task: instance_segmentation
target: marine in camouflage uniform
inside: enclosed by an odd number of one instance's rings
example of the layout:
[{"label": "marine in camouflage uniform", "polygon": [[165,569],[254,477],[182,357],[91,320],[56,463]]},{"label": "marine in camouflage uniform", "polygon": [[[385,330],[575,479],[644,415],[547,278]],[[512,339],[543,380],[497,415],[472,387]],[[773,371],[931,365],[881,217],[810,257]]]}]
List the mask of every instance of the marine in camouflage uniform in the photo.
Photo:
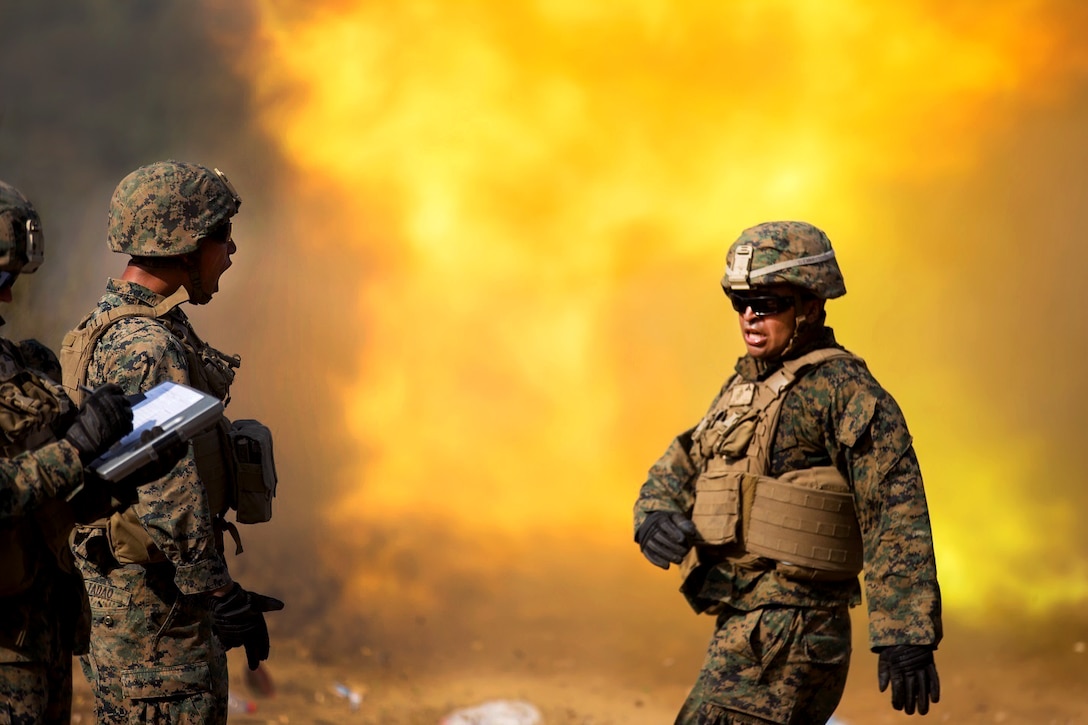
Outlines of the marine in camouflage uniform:
[{"label": "marine in camouflage uniform", "polygon": [[[86,650],[86,630],[80,626],[86,598],[67,547],[67,536],[78,510],[64,500],[85,486],[93,489],[101,482],[89,477],[85,480],[83,466],[131,428],[131,409],[119,390],[104,391],[79,414],[60,386],[60,367],[54,354],[35,339],[15,342],[0,338],[0,511],[0,723],[66,723],[70,721],[73,652]],[[19,274],[34,272],[44,259],[44,240],[39,217],[30,202],[12,186],[0,181],[0,301],[11,302],[11,288]]]},{"label": "marine in camouflage uniform", "polygon": [[[684,724],[767,723],[824,723],[831,717],[845,686],[851,650],[850,608],[862,602],[857,572],[864,563],[870,645],[879,655],[878,680],[881,691],[892,684],[892,706],[909,714],[924,714],[939,697],[939,684],[932,654],[942,637],[941,606],[927,505],[919,466],[902,411],[859,358],[845,352],[825,322],[824,300],[845,295],[845,286],[829,240],[821,230],[802,222],[769,222],[746,230],[729,249],[723,287],[739,314],[742,335],[748,350],[698,426],[679,436],[653,466],[634,506],[635,539],[648,559],[660,568],[682,563],[682,590],[694,610],[718,616],[703,668],[675,722]],[[806,520],[796,507],[775,518],[767,492],[797,492],[777,482],[811,475],[822,471],[842,485],[821,487],[837,493],[849,522],[835,524],[839,533],[856,544],[806,550],[800,543],[787,547],[796,557],[757,546],[756,528],[768,521],[800,531],[831,530]],[[788,369],[797,375],[779,397],[777,422],[768,413],[748,414],[756,433],[740,434],[748,407],[733,407],[748,384],[771,381]],[[744,469],[734,497],[715,492],[710,474],[729,467]],[[771,445],[759,455],[751,450],[761,436]],[[704,523],[725,521],[721,538]]]},{"label": "marine in camouflage uniform", "polygon": [[[225,723],[228,681],[224,642],[214,634],[217,608],[226,599],[242,600],[247,616],[260,618],[256,626],[265,627],[260,608],[249,608],[249,594],[232,582],[223,554],[223,531],[234,528],[221,517],[224,508],[210,497],[207,467],[198,469],[196,443],[162,479],[140,488],[138,501],[124,511],[88,526],[78,526],[72,541],[75,558],[86,583],[92,615],[91,646],[81,663],[95,695],[96,716],[99,723]],[[111,279],[97,306],[66,339],[61,353],[66,387],[75,395],[75,381],[85,374],[86,385],[116,384],[129,394],[141,393],[165,381],[189,385],[227,401],[237,362],[201,342],[178,303],[186,299],[199,305],[210,301],[235,249],[230,220],[241,205],[237,193],[221,173],[196,164],[168,160],[141,167],[121,180],[110,203],[108,248],[132,256],[121,279]],[[110,322],[90,349],[71,351],[76,332]],[[141,315],[116,317],[135,308]],[[265,629],[263,658],[268,656]]]}]

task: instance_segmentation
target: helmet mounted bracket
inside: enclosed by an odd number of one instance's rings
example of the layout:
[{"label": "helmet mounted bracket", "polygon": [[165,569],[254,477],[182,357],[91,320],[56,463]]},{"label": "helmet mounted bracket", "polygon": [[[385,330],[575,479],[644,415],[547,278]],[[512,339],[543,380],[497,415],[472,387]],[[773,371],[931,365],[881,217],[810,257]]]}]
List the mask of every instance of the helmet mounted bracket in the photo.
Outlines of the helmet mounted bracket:
[{"label": "helmet mounted bracket", "polygon": [[731,265],[726,269],[726,280],[728,284],[728,290],[750,290],[750,272],[754,247],[748,244],[742,244],[736,248]]}]

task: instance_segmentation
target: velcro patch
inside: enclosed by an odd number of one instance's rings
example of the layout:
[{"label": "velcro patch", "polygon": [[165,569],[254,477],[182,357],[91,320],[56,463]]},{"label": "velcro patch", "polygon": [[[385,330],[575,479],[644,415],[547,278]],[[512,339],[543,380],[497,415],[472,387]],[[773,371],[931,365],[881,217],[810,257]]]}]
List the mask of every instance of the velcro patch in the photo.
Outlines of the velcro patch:
[{"label": "velcro patch", "polygon": [[729,406],[732,407],[750,405],[754,396],[755,384],[751,383],[743,383],[733,387],[730,395]]}]

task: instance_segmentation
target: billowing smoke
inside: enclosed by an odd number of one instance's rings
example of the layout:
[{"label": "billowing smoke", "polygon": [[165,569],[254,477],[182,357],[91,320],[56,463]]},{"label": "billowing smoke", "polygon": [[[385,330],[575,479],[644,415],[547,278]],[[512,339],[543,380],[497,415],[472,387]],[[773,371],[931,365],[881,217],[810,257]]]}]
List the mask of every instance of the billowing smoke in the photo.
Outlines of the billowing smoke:
[{"label": "billowing smoke", "polygon": [[[350,521],[434,521],[488,538],[492,532],[528,537],[559,530],[602,543],[627,538],[627,510],[643,470],[674,433],[696,420],[738,353],[731,318],[715,287],[725,247],[743,227],[770,218],[806,218],[827,229],[839,250],[851,295],[830,305],[830,320],[900,400],[909,415],[927,476],[949,612],[979,612],[993,603],[1039,611],[1088,596],[1081,558],[1086,540],[1072,513],[1084,502],[1075,452],[1082,383],[1074,362],[1086,336],[1066,315],[1081,308],[1076,280],[1078,199],[1077,124],[1088,60],[1075,32],[1084,10],[1057,4],[1012,5],[984,18],[931,3],[881,10],[862,4],[788,3],[672,9],[653,1],[613,10],[552,3],[447,8],[421,1],[391,5],[324,3],[294,14],[271,2],[259,6],[258,32],[239,68],[254,81],[260,121],[299,174],[293,188],[329,201],[311,249],[334,249],[359,282],[340,306],[359,328],[343,342],[358,374],[341,386],[348,429],[361,453],[329,510],[335,531],[351,531],[333,550],[370,549]],[[404,572],[362,564],[355,573],[359,593],[374,590],[376,578],[402,587]]]},{"label": "billowing smoke", "polygon": [[[829,321],[905,407],[926,476],[948,615],[983,620],[999,611],[1042,615],[1088,599],[1082,472],[1085,333],[1081,194],[1087,180],[1088,57],[1080,40],[1086,12],[1076,3],[997,3],[983,15],[932,1],[886,8],[860,2],[674,4],[648,0],[616,7],[569,3],[276,3],[72,7],[52,2],[4,11],[9,35],[0,126],[0,177],[22,188],[41,208],[50,245],[45,268],[19,284],[5,333],[57,343],[122,265],[103,245],[106,208],[113,186],[131,167],[174,156],[222,167],[242,193],[236,263],[213,304],[192,314],[207,339],[244,360],[230,413],[266,420],[275,429],[282,486],[274,523],[249,532],[235,574],[295,594],[279,626],[350,649],[375,639],[434,648],[433,631],[412,639],[422,621],[471,640],[508,621],[595,634],[684,614],[672,579],[648,570],[630,540],[630,508],[646,469],[676,433],[696,421],[740,353],[734,320],[717,287],[726,247],[744,227],[772,218],[804,218],[827,230],[839,253],[850,294],[829,305]],[[344,621],[372,623],[348,637]]]}]

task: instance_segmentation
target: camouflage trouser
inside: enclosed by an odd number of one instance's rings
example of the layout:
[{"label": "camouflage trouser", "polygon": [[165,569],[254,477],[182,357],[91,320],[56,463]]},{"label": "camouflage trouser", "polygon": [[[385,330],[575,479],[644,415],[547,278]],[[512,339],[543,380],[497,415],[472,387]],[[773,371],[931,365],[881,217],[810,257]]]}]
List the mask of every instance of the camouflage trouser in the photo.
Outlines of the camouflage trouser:
[{"label": "camouflage trouser", "polygon": [[90,654],[81,658],[84,673],[93,688],[97,723],[213,724],[226,722],[228,689],[226,656],[213,631],[207,595],[181,595],[173,582],[173,568],[168,565],[120,565],[105,574],[88,560],[77,533],[75,549],[91,604],[92,622]]},{"label": "camouflage trouser", "polygon": [[72,653],[66,652],[55,661],[48,663],[0,663],[0,725],[37,725],[43,723],[67,723],[71,722],[72,686]]},{"label": "camouflage trouser", "polygon": [[847,608],[828,610],[777,607],[745,612],[730,609],[719,617],[703,668],[676,720],[676,725],[814,725],[826,723],[839,703],[846,683],[851,649],[851,624]]}]

